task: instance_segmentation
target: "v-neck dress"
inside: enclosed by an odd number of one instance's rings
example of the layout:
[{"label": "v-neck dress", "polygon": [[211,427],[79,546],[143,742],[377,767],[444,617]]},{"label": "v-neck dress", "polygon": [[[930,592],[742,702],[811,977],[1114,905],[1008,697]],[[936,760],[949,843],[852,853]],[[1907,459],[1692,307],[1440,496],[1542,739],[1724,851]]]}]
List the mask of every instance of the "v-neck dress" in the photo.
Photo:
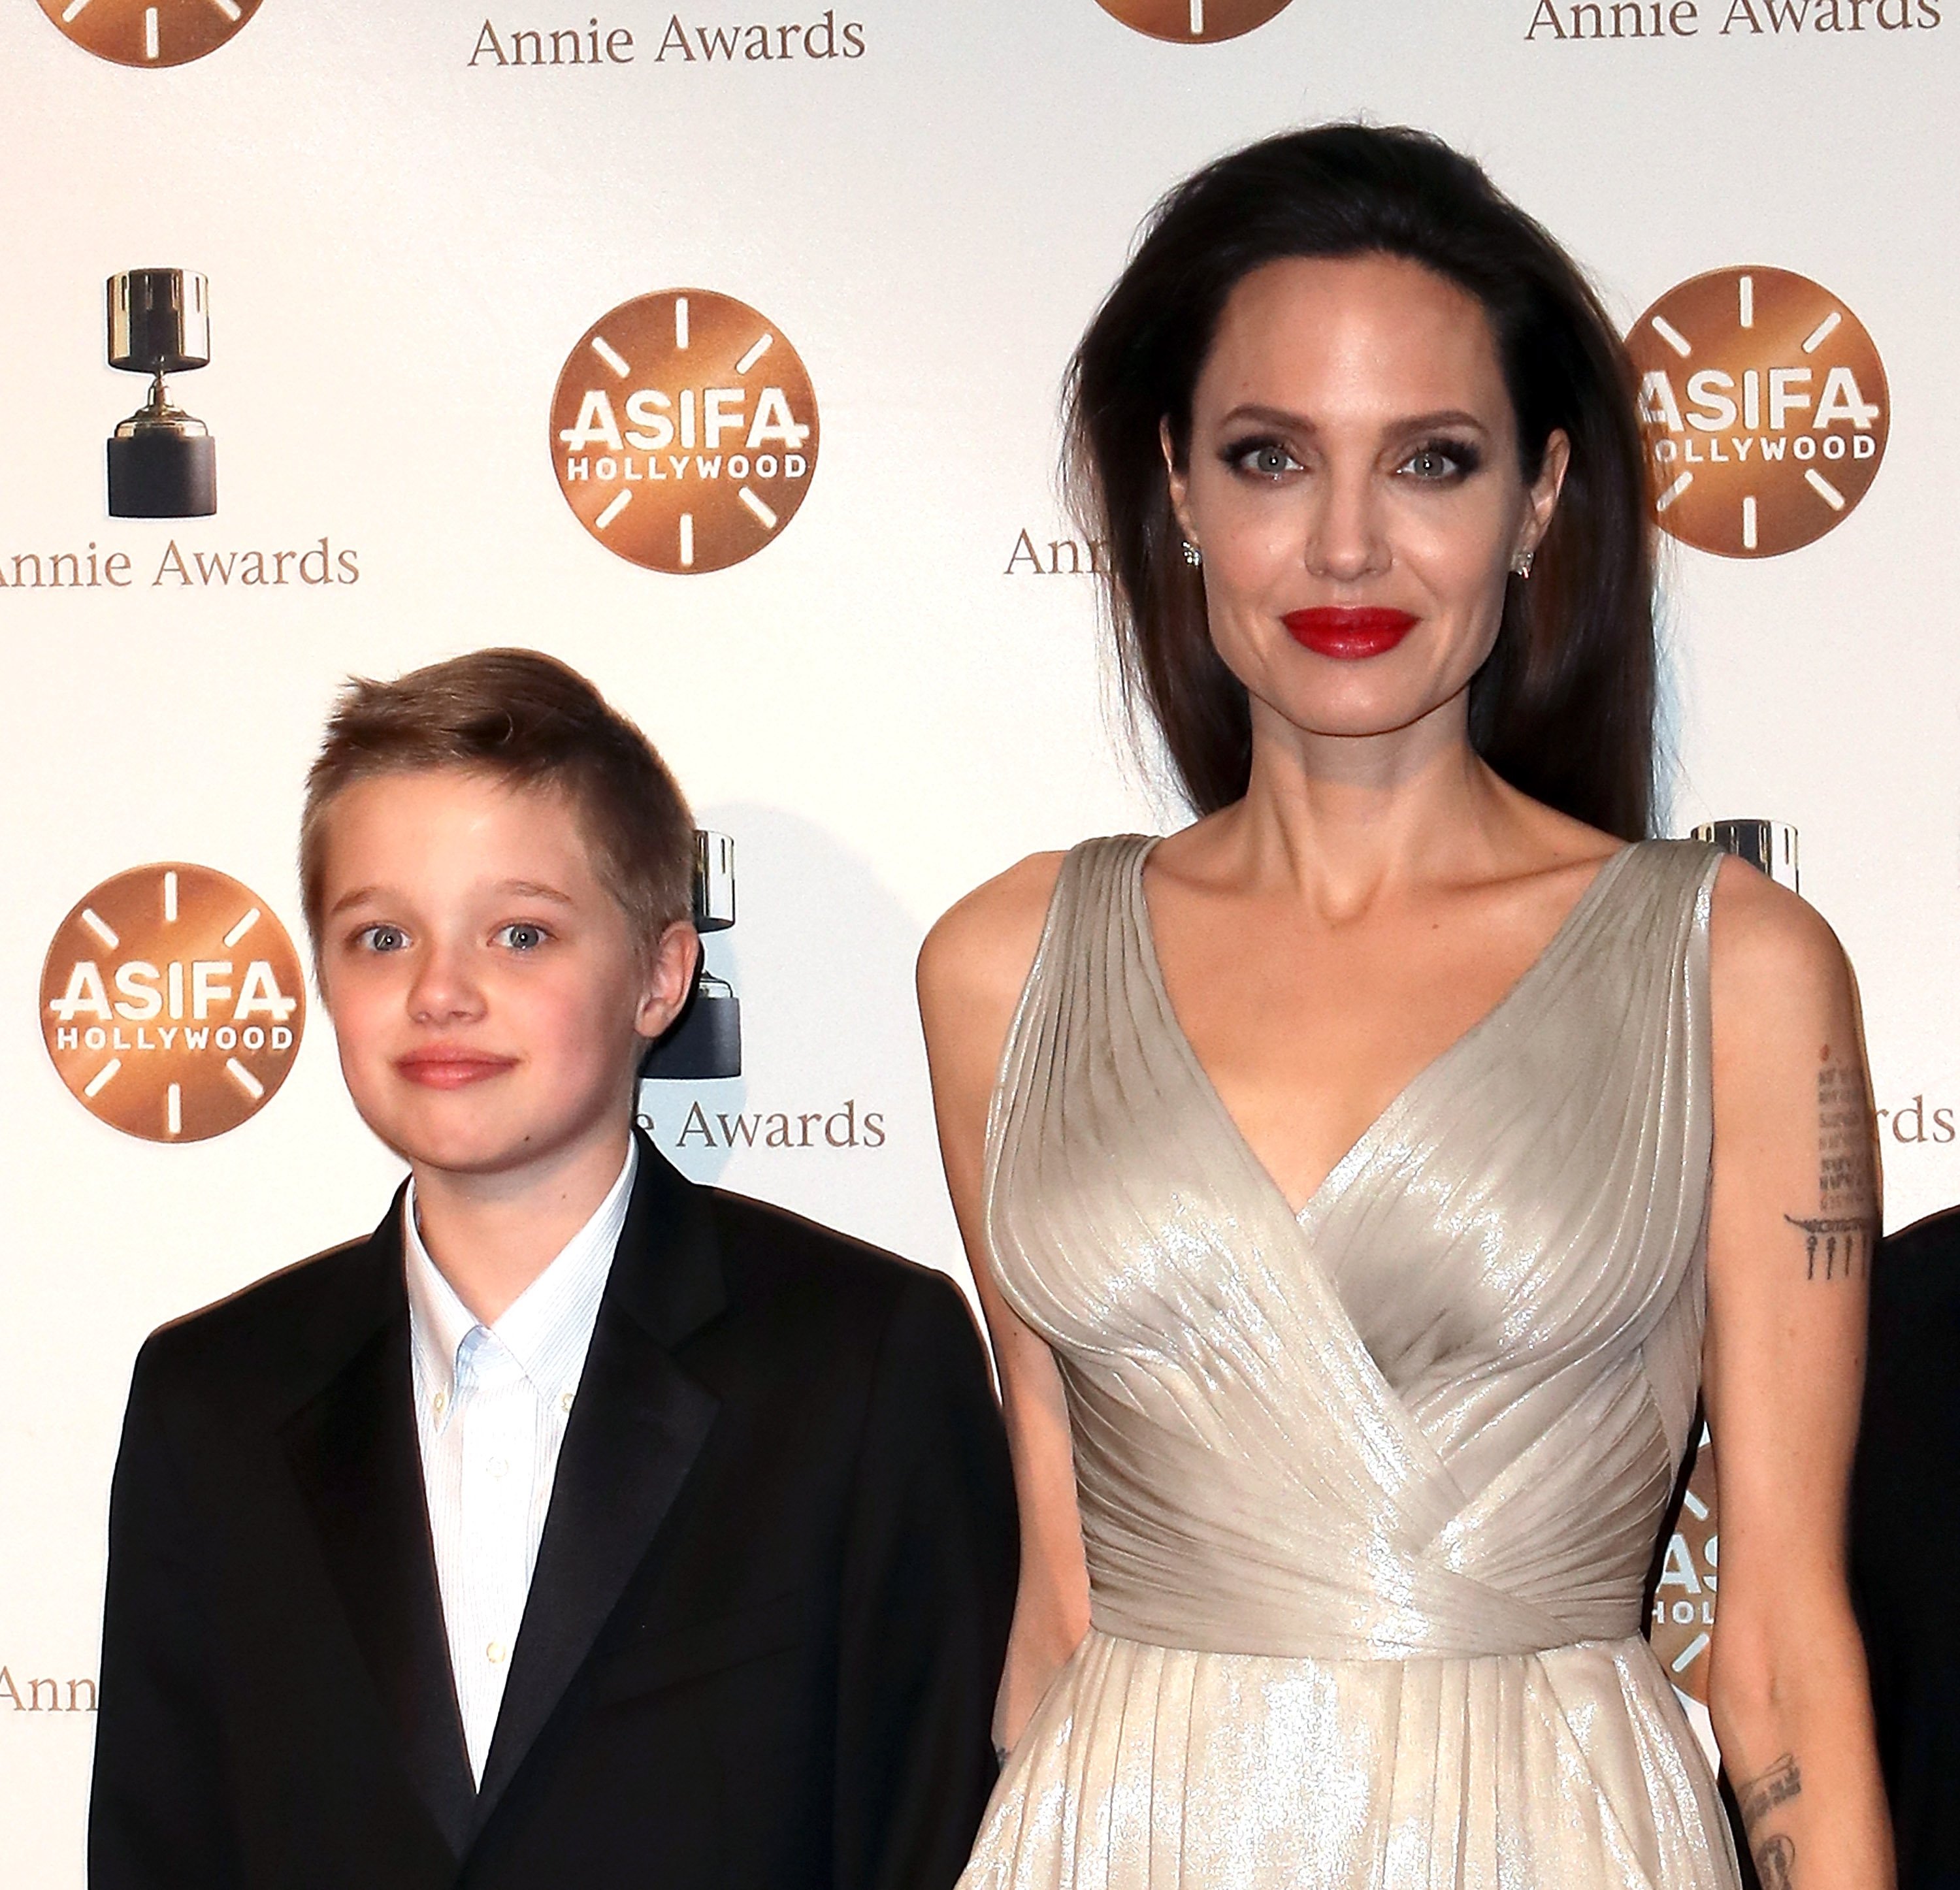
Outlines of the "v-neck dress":
[{"label": "v-neck dress", "polygon": [[1237,1129],[1179,1028],[1155,958],[1141,877],[1148,838],[1092,840],[1068,855],[1009,1039],[988,1126],[984,1208],[988,1258],[1003,1297],[1055,1351],[1067,1389],[1093,1625],[1007,1759],[962,1890],[1736,1890],[1738,1869],[1708,1764],[1641,1630],[1642,1592],[1698,1398],[1712,1123],[1707,940],[1714,850],[1682,842],[1642,842],[1608,858],[1551,943],[1494,1010],[1408,1084],[1296,1216]]}]

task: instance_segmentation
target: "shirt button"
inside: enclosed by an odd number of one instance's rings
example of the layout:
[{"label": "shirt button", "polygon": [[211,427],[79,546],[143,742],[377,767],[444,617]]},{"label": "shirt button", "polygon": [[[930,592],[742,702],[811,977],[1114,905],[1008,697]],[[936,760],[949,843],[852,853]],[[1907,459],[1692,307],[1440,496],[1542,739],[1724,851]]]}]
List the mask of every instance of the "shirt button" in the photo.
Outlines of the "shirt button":
[{"label": "shirt button", "polygon": [[562,1392],[560,1400],[561,1409],[569,1413],[574,1405],[574,1393],[571,1389]]},{"label": "shirt button", "polygon": [[485,1648],[485,1658],[492,1666],[501,1666],[506,1659],[506,1649],[501,1641],[492,1640]]},{"label": "shirt button", "polygon": [[506,1459],[501,1456],[494,1456],[487,1461],[485,1466],[487,1474],[494,1479],[500,1479],[506,1475],[509,1466]]},{"label": "shirt button", "polygon": [[447,1408],[448,1398],[446,1392],[439,1391],[435,1393],[432,1400],[432,1408],[434,1415],[440,1419]]}]

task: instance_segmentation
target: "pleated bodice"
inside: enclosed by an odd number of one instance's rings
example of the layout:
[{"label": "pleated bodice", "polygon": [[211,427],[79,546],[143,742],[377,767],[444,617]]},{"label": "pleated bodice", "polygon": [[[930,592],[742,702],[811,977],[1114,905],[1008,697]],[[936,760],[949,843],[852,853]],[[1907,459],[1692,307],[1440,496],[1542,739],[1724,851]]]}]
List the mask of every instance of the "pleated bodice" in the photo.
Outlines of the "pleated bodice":
[{"label": "pleated bodice", "polygon": [[[1264,1725],[1278,1737],[1271,1685],[1316,1686],[1328,1739],[1372,1726],[1349,1795],[1378,1802],[1339,1870],[1268,1877],[1249,1863],[1220,1882],[1482,1882],[1460,1847],[1476,1807],[1433,1803],[1443,1746],[1459,1768],[1517,1762],[1532,1752],[1474,1752],[1474,1722],[1414,1724],[1400,1662],[1499,1675],[1507,1661],[1554,1701],[1565,1656],[1588,1648],[1612,1650],[1580,1688],[1610,1697],[1631,1745],[1615,1759],[1568,1726],[1598,1845],[1648,1854],[1654,1871],[1669,1844],[1640,1768],[1657,1743],[1673,1768],[1685,1826],[1704,1826],[1714,1803],[1704,1761],[1645,1644],[1638,1641],[1643,1586],[1697,1398],[1711,1141],[1707,963],[1710,889],[1718,855],[1689,843],[1646,842],[1610,857],[1539,957],[1494,1009],[1403,1089],[1295,1215],[1227,1113],[1175,1017],[1156,958],[1136,835],[1086,842],[1067,857],[1010,1035],[987,1133],[984,1226],[994,1278],[1013,1309],[1053,1348],[1067,1391],[1090,1585],[1093,1632],[1013,1758],[969,1884],[1212,1883],[1208,1876],[1079,1865],[1007,1873],[990,1845],[1011,1814],[1019,1853],[1040,1748],[1068,1729],[1057,1764],[1080,1764],[1080,1686],[1099,1664],[1103,1713],[1142,1710],[1130,1692],[1166,1664],[1238,1675],[1239,1729],[1193,1728],[1185,1701],[1177,1762],[1180,1857],[1193,1837],[1192,1754]],[[1389,1869],[1391,1811],[1418,1746],[1426,1816],[1447,1818],[1456,1874]],[[1651,1875],[1646,1864],[1594,1879],[1510,1873],[1487,1881],[1728,1885],[1734,1868],[1715,1813],[1713,1831],[1690,1832],[1707,1873]],[[1151,1736],[1149,1789],[1166,1803],[1162,1728]],[[1508,1854],[1551,1854],[1513,1834]]]}]

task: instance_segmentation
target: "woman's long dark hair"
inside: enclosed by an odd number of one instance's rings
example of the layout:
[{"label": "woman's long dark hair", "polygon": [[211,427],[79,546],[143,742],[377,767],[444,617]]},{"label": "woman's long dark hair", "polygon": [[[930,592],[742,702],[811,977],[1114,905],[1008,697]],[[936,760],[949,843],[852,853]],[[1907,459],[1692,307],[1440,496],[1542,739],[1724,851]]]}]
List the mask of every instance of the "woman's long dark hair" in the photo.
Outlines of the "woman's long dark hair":
[{"label": "woman's long dark hair", "polygon": [[1068,487],[1087,530],[1108,544],[1112,612],[1126,700],[1157,724],[1187,797],[1201,815],[1242,797],[1250,778],[1251,724],[1246,692],[1213,648],[1200,578],[1185,564],[1158,437],[1166,422],[1180,465],[1188,451],[1192,393],[1230,291],[1247,273],[1278,259],[1383,253],[1417,262],[1470,293],[1486,310],[1516,416],[1524,476],[1535,479],[1553,430],[1568,435],[1571,457],[1560,501],[1528,579],[1509,581],[1498,639],[1470,689],[1469,730],[1475,752],[1513,786],[1552,807],[1628,840],[1647,835],[1653,791],[1655,696],[1653,539],[1633,374],[1615,329],[1577,266],[1548,233],[1497,190],[1477,164],[1429,134],[1338,123],[1269,138],[1215,161],[1173,189],[1153,212],[1142,243],[1083,336],[1069,369],[1065,399]]}]

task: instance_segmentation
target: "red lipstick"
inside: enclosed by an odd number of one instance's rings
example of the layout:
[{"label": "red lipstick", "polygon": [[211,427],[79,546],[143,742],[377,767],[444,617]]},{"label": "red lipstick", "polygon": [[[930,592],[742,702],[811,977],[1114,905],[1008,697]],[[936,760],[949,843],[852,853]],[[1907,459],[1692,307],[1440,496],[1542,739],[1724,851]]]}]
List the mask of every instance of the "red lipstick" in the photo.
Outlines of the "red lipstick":
[{"label": "red lipstick", "polygon": [[1419,620],[1409,612],[1389,608],[1322,606],[1289,612],[1281,619],[1291,635],[1303,647],[1323,656],[1339,660],[1360,660],[1379,655],[1395,648]]},{"label": "red lipstick", "polygon": [[396,1059],[394,1068],[406,1080],[434,1089],[453,1090],[502,1074],[515,1066],[516,1059],[457,1047],[430,1046]]}]

